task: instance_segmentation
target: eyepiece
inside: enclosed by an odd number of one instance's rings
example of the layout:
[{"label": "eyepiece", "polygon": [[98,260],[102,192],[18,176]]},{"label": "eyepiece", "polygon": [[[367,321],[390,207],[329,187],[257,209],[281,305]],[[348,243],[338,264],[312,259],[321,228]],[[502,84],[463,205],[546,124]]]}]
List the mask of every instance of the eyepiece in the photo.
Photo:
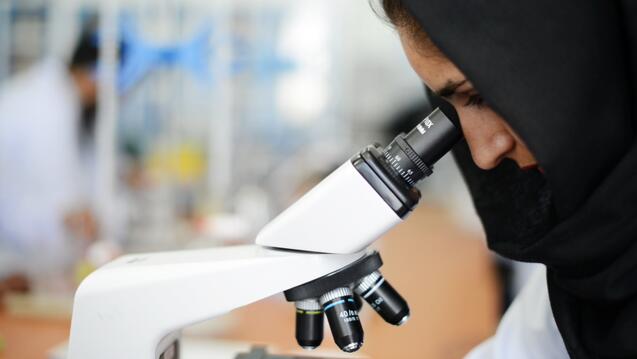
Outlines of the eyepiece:
[{"label": "eyepiece", "polygon": [[352,291],[346,287],[342,287],[331,290],[320,297],[319,301],[328,320],[332,333],[335,342],[340,349],[346,352],[354,352],[361,348],[363,344],[364,334],[356,308],[356,303],[353,297]]},{"label": "eyepiece", "polygon": [[419,201],[421,195],[416,185],[419,181],[433,173],[433,165],[461,139],[461,133],[452,120],[439,108],[437,108],[408,133],[398,135],[385,149],[377,144],[368,146],[350,159],[352,164],[360,174],[385,202],[399,217],[404,218],[415,208]]},{"label": "eyepiece", "polygon": [[354,287],[354,291],[372,306],[373,309],[388,323],[399,326],[403,324],[408,320],[410,312],[407,302],[403,298],[385,279],[379,271],[375,271],[359,280]]},{"label": "eyepiece", "polygon": [[322,308],[317,299],[308,299],[295,302],[296,310],[296,338],[297,342],[303,349],[312,350],[316,348],[322,343],[323,337],[323,321],[324,321]]},{"label": "eyepiece", "polygon": [[412,186],[425,177],[431,174],[433,165],[457,143],[461,136],[460,132],[449,118],[440,109],[438,107],[407,134],[400,134],[385,148],[384,155],[386,162],[396,175]]},{"label": "eyepiece", "polygon": [[460,138],[460,132],[453,123],[440,108],[437,108],[405,136],[405,141],[416,153],[425,164],[430,167],[452,148]]}]

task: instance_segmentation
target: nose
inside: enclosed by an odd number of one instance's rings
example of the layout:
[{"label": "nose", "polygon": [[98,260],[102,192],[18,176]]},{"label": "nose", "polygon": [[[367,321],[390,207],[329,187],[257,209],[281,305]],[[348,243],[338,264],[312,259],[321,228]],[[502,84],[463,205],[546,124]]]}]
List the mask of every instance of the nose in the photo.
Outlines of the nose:
[{"label": "nose", "polygon": [[484,170],[488,170],[497,166],[503,158],[505,158],[513,149],[515,145],[515,139],[505,131],[499,131],[484,137],[478,137],[472,134],[465,134],[474,162],[478,167]]}]

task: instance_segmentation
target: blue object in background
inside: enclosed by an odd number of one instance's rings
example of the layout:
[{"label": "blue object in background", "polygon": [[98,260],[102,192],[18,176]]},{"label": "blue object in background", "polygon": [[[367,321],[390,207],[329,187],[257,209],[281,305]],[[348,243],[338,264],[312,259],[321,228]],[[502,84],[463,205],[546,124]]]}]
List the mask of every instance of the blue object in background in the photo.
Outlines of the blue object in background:
[{"label": "blue object in background", "polygon": [[212,75],[209,68],[211,49],[209,45],[212,28],[210,22],[206,22],[200,31],[195,34],[191,39],[185,42],[162,45],[152,44],[141,38],[131,17],[124,16],[121,23],[121,42],[124,49],[118,79],[118,89],[122,92],[129,90],[155,68],[161,66],[175,66],[183,68],[191,73],[195,79],[206,85],[212,85]]},{"label": "blue object in background", "polygon": [[[212,85],[213,79],[209,66],[212,49],[210,45],[210,38],[212,31],[211,21],[206,22],[199,31],[187,42],[159,45],[150,43],[141,37],[133,20],[130,16],[124,15],[121,21],[121,37],[122,55],[118,80],[118,87],[121,92],[129,90],[155,68],[159,66],[177,66],[185,69],[191,73],[197,80],[206,85]],[[255,77],[257,81],[270,82],[280,74],[294,70],[295,66],[293,61],[278,54],[276,50],[276,39],[267,36],[260,41],[248,43],[245,39],[238,38],[233,40],[235,57],[232,63],[231,73],[235,75],[248,72]]]}]

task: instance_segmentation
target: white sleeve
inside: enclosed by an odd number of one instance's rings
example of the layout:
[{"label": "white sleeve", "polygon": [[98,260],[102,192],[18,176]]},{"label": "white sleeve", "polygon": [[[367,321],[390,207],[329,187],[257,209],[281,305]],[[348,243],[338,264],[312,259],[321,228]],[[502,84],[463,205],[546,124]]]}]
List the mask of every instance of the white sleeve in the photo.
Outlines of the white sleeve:
[{"label": "white sleeve", "polygon": [[503,317],[494,336],[481,344],[470,352],[464,359],[565,359],[569,358],[562,339],[554,320],[550,305],[546,280],[546,269],[542,266],[535,271],[520,293],[515,299]]}]

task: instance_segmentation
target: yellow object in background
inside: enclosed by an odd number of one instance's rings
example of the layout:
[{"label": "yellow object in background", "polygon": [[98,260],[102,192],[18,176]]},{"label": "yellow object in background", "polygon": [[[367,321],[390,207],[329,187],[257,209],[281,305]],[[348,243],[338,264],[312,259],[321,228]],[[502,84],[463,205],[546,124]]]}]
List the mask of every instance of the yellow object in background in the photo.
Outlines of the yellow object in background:
[{"label": "yellow object in background", "polygon": [[92,263],[87,260],[81,260],[76,264],[74,272],[74,277],[76,285],[79,285],[87,276],[93,272],[96,268]]},{"label": "yellow object in background", "polygon": [[199,179],[204,173],[206,162],[202,149],[192,144],[187,143],[183,143],[167,149],[160,149],[152,153],[149,157],[148,162],[148,166],[151,173],[161,178],[171,178],[183,183],[191,183]]}]

